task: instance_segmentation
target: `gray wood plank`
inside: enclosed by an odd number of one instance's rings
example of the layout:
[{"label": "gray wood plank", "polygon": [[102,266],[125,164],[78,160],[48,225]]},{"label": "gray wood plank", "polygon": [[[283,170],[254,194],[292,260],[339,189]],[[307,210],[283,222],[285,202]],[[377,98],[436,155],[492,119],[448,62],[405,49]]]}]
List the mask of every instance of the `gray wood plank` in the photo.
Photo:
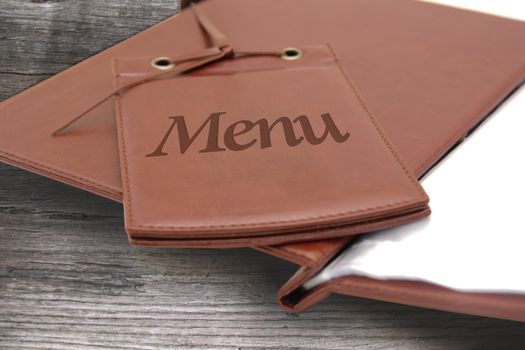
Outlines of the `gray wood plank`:
[{"label": "gray wood plank", "polygon": [[[289,314],[279,309],[275,301],[276,291],[295,270],[295,266],[249,249],[224,250],[136,249],[129,247],[123,227],[122,207],[118,204],[6,165],[0,165],[0,349],[174,349],[444,349],[523,349],[525,345],[525,324],[452,314],[354,298],[334,296],[303,314]],[[4,99],[175,13],[178,6],[177,1],[100,0],[38,1],[2,0],[0,4],[0,99]]]}]

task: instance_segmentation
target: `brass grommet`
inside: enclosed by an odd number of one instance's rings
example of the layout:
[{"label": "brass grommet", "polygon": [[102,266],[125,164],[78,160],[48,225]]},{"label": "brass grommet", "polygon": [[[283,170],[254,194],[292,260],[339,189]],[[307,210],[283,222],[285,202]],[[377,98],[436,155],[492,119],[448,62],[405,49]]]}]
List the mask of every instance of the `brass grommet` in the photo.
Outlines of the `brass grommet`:
[{"label": "brass grommet", "polygon": [[285,48],[282,52],[281,58],[287,60],[295,60],[299,59],[303,56],[303,52],[299,49],[295,48]]},{"label": "brass grommet", "polygon": [[160,57],[153,59],[151,62],[151,66],[157,69],[162,70],[168,70],[173,68],[174,66],[175,68],[175,64],[170,61],[170,58],[166,57]]}]

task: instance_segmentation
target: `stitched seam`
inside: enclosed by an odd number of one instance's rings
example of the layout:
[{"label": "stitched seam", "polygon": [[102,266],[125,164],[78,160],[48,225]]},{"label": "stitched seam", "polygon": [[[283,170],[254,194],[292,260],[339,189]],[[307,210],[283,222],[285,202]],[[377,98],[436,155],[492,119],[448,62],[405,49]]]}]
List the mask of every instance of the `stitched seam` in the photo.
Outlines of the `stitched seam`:
[{"label": "stitched seam", "polygon": [[[211,242],[221,241],[223,247],[231,247],[235,244],[244,242],[248,242],[251,248],[263,245],[272,245],[277,246],[289,243],[289,237],[295,238],[295,242],[314,241],[316,236],[323,236],[323,238],[340,238],[342,233],[332,233],[331,227],[327,227],[327,229],[322,231],[302,231],[296,230],[287,232],[288,239],[279,238],[284,235],[270,237],[268,234],[261,234],[254,232],[250,234],[230,236],[195,237],[188,241],[188,237],[171,237],[173,236],[163,237],[159,236],[153,237],[139,235],[134,237],[137,240],[153,243],[164,242],[169,245],[168,242],[191,242],[195,246],[204,244],[205,245]],[[396,224],[397,220],[392,221],[388,218],[381,221],[371,221],[350,225],[343,225],[337,226],[335,231],[345,230],[344,235],[349,236],[353,236],[363,232],[375,231]],[[405,215],[406,219],[398,221],[402,223],[425,216],[430,210],[421,210]]]},{"label": "stitched seam", "polygon": [[16,155],[6,151],[0,150],[0,155],[4,154],[7,158],[11,158],[23,164],[23,163],[40,168],[55,174],[63,176],[66,178],[69,178],[77,180],[86,184],[92,185],[105,190],[111,193],[115,193],[115,190],[103,185],[81,177],[60,170],[55,168],[50,167],[41,163],[22,157]]},{"label": "stitched seam", "polygon": [[[118,116],[118,130],[119,138],[118,142],[120,147],[120,151],[121,157],[123,164],[123,177],[126,184],[128,195],[123,198],[128,208],[127,212],[129,219],[129,223],[132,224],[133,222],[133,215],[131,195],[131,187],[129,179],[129,175],[127,157],[126,147],[125,142],[125,132],[123,124],[122,107],[122,98],[119,94],[116,97],[116,113]],[[119,80],[117,76],[117,81]]]},{"label": "stitched seam", "polygon": [[380,135],[384,142],[387,146],[389,150],[395,158],[398,163],[412,182],[422,197],[426,197],[426,194],[418,182],[412,174],[408,169],[404,162],[389,140],[386,136],[384,131],[375,118],[359,92],[350,79],[343,67],[338,57],[335,52],[334,48],[330,44],[326,44],[331,51],[337,65],[342,74],[352,90],[363,110],[367,115]]},{"label": "stitched seam", "polygon": [[[312,220],[335,218],[375,210],[385,209],[416,202],[420,199],[426,197],[423,191],[394,150],[392,146],[387,140],[383,132],[375,120],[371,115],[359,94],[352,84],[342,68],[333,48],[329,45],[327,45],[331,51],[333,57],[344,77],[352,89],[360,104],[369,117],[385,143],[405,173],[414,184],[420,195],[419,197],[377,206],[315,216],[303,217],[295,219],[281,220],[258,222],[251,222],[235,224],[219,225],[148,225],[140,224],[135,227],[136,228],[165,230],[163,229],[180,229],[191,230],[214,229],[223,229],[243,227],[251,227],[256,228],[272,226],[278,224],[306,223]],[[123,130],[118,134],[122,136],[120,141],[123,163],[123,170],[128,194],[124,200],[128,206],[129,224],[133,223],[132,197],[130,177],[128,171],[127,158],[125,146],[125,131]],[[119,121],[119,127],[123,128],[122,96],[117,96],[117,113]]]},{"label": "stitched seam", "polygon": [[[285,223],[295,223],[306,222],[315,219],[326,219],[331,218],[364,212],[373,210],[384,209],[412,202],[414,200],[405,200],[407,201],[402,201],[391,203],[387,205],[372,207],[356,210],[346,211],[323,215],[303,217],[295,219],[258,222],[253,222],[236,224],[218,225],[186,225],[182,226],[158,225],[141,225],[137,227],[156,229],[154,228],[187,228],[192,229],[215,228],[234,228],[232,227],[268,226]],[[131,197],[131,193],[130,195],[127,197]]]}]

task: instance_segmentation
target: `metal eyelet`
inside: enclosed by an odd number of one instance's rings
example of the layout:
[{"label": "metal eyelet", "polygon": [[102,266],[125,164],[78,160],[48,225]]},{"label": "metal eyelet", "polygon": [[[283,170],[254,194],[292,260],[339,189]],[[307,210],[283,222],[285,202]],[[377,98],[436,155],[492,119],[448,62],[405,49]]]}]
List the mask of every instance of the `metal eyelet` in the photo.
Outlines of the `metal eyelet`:
[{"label": "metal eyelet", "polygon": [[295,60],[299,59],[303,56],[303,52],[299,49],[295,48],[286,48],[284,49],[283,50],[281,56],[282,59],[287,60]]},{"label": "metal eyelet", "polygon": [[162,70],[167,70],[171,69],[176,66],[174,65],[176,64],[172,63],[168,57],[160,57],[153,59],[151,62],[151,66],[157,69]]}]

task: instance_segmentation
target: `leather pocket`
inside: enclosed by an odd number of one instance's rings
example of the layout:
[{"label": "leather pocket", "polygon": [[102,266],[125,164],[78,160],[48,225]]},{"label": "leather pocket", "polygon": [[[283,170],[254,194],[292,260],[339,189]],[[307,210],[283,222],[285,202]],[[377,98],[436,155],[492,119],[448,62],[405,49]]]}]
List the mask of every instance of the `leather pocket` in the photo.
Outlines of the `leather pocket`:
[{"label": "leather pocket", "polygon": [[117,97],[117,124],[127,230],[132,244],[170,246],[214,246],[229,247],[266,245],[352,235],[397,225],[428,214],[427,197],[388,140],[328,45],[284,50],[252,51],[211,62],[188,73],[153,79],[142,79],[156,73],[155,58],[125,59],[115,61],[116,89],[139,80],[145,81],[126,90]]}]

